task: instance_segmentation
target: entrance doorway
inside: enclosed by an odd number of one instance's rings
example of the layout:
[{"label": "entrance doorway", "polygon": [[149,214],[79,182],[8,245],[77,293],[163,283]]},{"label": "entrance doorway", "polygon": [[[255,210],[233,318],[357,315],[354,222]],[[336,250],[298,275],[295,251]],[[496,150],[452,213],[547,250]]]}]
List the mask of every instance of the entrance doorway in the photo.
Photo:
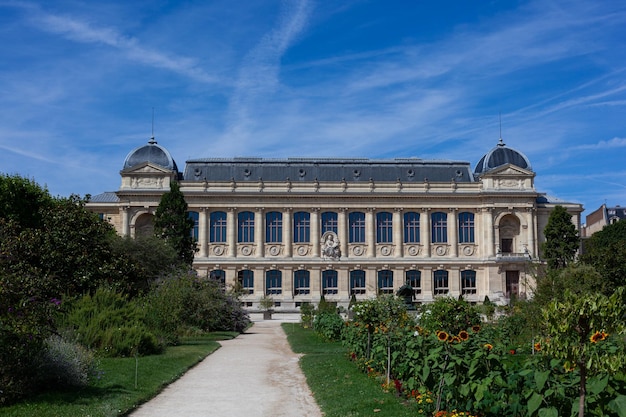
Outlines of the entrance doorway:
[{"label": "entrance doorway", "polygon": [[514,271],[506,270],[506,279],[505,296],[510,299],[519,297],[519,271]]}]

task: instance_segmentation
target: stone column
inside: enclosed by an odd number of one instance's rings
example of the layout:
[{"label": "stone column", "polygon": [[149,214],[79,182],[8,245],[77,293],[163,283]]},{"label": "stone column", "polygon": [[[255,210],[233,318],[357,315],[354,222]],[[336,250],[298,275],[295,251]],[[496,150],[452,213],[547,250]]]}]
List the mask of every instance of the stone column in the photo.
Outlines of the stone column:
[{"label": "stone column", "polygon": [[282,271],[282,301],[293,301],[293,267],[289,266],[285,266]]},{"label": "stone column", "polygon": [[461,293],[460,273],[460,269],[458,267],[448,268],[448,285],[449,293],[448,295],[454,298],[458,298]]},{"label": "stone column", "polygon": [[533,258],[537,256],[535,233],[536,224],[535,223],[535,208],[528,208],[527,216],[528,220],[527,219],[528,227],[528,247],[529,255]]},{"label": "stone column", "polygon": [[260,298],[265,295],[265,270],[264,266],[254,267],[254,293],[255,297]]},{"label": "stone column", "polygon": [[292,220],[292,208],[286,208],[283,212],[283,234],[284,256],[287,257],[292,257],[292,247],[293,247],[292,243],[293,239]]},{"label": "stone column", "polygon": [[312,208],[310,215],[311,216],[310,227],[312,251],[312,257],[320,257],[320,239],[321,235],[320,228],[320,208]]},{"label": "stone column", "polygon": [[366,295],[369,297],[376,296],[378,292],[377,279],[377,271],[376,267],[371,266],[371,267],[364,268],[365,273]]},{"label": "stone column", "polygon": [[199,226],[198,237],[198,250],[199,248],[198,255],[200,257],[206,257],[207,255],[207,208],[201,208],[199,212],[199,221],[198,228]]},{"label": "stone column", "polygon": [[264,240],[265,236],[264,217],[264,208],[257,208],[255,212],[254,237],[254,241],[256,248],[256,258],[264,258]]},{"label": "stone column", "polygon": [[482,243],[483,248],[485,249],[485,253],[486,257],[494,257],[494,235],[495,233],[493,223],[493,208],[488,207],[483,209],[483,236],[484,240]]},{"label": "stone column", "polygon": [[423,245],[423,252],[425,257],[431,257],[431,231],[430,208],[425,208],[427,209],[423,209],[420,215],[420,238]]},{"label": "stone column", "polygon": [[129,236],[130,232],[129,229],[129,211],[130,207],[128,206],[123,206],[121,209],[122,225],[122,229],[121,234],[124,238],[125,237]]},{"label": "stone column", "polygon": [[310,268],[310,290],[311,300],[314,302],[318,302],[322,294],[321,287],[321,271],[319,266],[315,266]]},{"label": "stone column", "polygon": [[367,249],[367,257],[371,259],[376,257],[376,232],[375,209],[373,208],[368,208],[366,212],[365,225],[365,229]]},{"label": "stone column", "polygon": [[450,246],[451,250],[451,256],[456,258],[458,255],[458,223],[457,208],[450,208],[448,215],[447,226]]},{"label": "stone column", "polygon": [[235,208],[229,208],[227,212],[227,243],[228,247],[227,251],[228,257],[237,257],[237,212]]},{"label": "stone column", "polygon": [[338,214],[338,237],[340,241],[340,245],[341,255],[342,258],[349,258],[348,246],[347,219],[347,209],[339,209]]},{"label": "stone column", "polygon": [[395,249],[395,257],[403,257],[403,220],[402,216],[403,208],[395,208],[393,215],[393,242]]}]

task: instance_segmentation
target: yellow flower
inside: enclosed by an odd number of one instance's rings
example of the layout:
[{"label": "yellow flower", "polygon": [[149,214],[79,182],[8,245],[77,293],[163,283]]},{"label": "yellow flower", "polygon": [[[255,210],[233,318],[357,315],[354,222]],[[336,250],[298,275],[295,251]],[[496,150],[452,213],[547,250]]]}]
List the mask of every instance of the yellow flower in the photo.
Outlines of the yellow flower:
[{"label": "yellow flower", "polygon": [[491,351],[493,349],[493,345],[488,343],[484,345],[484,348],[488,350],[489,351]]},{"label": "yellow flower", "polygon": [[448,339],[449,335],[444,331],[438,331],[437,333],[437,337],[439,341],[445,341]]},{"label": "yellow flower", "polygon": [[537,351],[541,351],[541,344],[538,342],[534,344],[534,350]]},{"label": "yellow flower", "polygon": [[596,343],[601,340],[605,340],[604,339],[602,335],[603,334],[598,331],[597,331],[590,337],[590,341],[593,343]]},{"label": "yellow flower", "polygon": [[469,338],[469,333],[467,331],[463,330],[459,332],[458,337],[463,341],[467,341]]}]

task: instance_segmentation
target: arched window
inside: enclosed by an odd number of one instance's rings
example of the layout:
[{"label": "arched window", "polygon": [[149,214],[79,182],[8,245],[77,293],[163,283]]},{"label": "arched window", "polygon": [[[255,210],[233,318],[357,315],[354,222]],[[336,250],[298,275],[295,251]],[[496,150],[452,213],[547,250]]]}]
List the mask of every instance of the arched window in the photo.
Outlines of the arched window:
[{"label": "arched window", "polygon": [[321,215],[321,235],[329,231],[333,232],[338,235],[338,216],[336,212],[323,212]]},{"label": "arched window", "polygon": [[365,294],[366,290],[366,286],[365,271],[361,270],[351,270],[350,273],[350,294]]},{"label": "arched window", "polygon": [[431,235],[432,239],[432,243],[447,243],[447,214],[443,212],[435,212],[431,214],[432,228],[432,233]]},{"label": "arched window", "polygon": [[463,295],[475,294],[477,293],[476,282],[476,272],[473,270],[465,270],[461,272],[461,287]]},{"label": "arched window", "polygon": [[420,243],[420,214],[416,212],[406,212],[404,215],[404,243]]},{"label": "arched window", "polygon": [[377,243],[391,243],[393,240],[393,218],[392,213],[388,212],[378,212],[376,215],[376,229]]},{"label": "arched window", "polygon": [[433,272],[433,291],[434,295],[443,295],[449,293],[448,278],[448,272],[444,270],[437,270]]},{"label": "arched window", "polygon": [[417,270],[407,270],[405,276],[406,280],[406,284],[411,286],[413,289],[413,293],[414,299],[416,295],[421,294],[421,272]]},{"label": "arched window", "polygon": [[389,270],[379,270],[378,273],[378,292],[381,294],[393,294],[393,271]]},{"label": "arched window", "polygon": [[238,271],[237,275],[238,279],[238,282],[241,287],[242,292],[245,294],[253,294],[254,290],[254,271],[247,269]]},{"label": "arched window", "polygon": [[310,275],[309,271],[305,270],[295,270],[294,273],[294,295],[305,295],[310,294]]},{"label": "arched window", "polygon": [[266,243],[278,243],[282,242],[282,213],[273,211],[266,213]]},{"label": "arched window", "polygon": [[293,243],[306,243],[310,241],[310,213],[306,212],[296,212],[293,216]]},{"label": "arched window", "polygon": [[266,273],[266,288],[265,295],[275,295],[282,294],[282,275],[281,271],[277,270],[267,270]]},{"label": "arched window", "polygon": [[193,220],[193,227],[190,232],[190,234],[193,239],[193,240],[197,242],[199,238],[199,213],[194,211],[190,211],[188,212],[187,213],[188,217]]},{"label": "arched window", "polygon": [[226,236],[227,228],[227,213],[220,211],[210,212],[210,222],[209,226],[210,230],[210,243],[225,243],[227,240]]},{"label": "arched window", "polygon": [[351,212],[349,215],[349,243],[365,243],[365,214],[362,212]]},{"label": "arched window", "polygon": [[238,242],[243,243],[249,243],[254,242],[254,212],[245,211],[238,213]]},{"label": "arched window", "polygon": [[459,220],[458,229],[459,243],[474,243],[475,239],[474,226],[474,214],[469,212],[461,212],[458,216],[458,222]]},{"label": "arched window", "polygon": [[337,271],[333,270],[326,270],[322,272],[322,290],[324,295],[334,294],[338,294],[338,276]]},{"label": "arched window", "polygon": [[225,271],[220,269],[212,270],[209,274],[209,278],[214,280],[218,282],[222,287],[225,287],[225,283],[226,277]]}]

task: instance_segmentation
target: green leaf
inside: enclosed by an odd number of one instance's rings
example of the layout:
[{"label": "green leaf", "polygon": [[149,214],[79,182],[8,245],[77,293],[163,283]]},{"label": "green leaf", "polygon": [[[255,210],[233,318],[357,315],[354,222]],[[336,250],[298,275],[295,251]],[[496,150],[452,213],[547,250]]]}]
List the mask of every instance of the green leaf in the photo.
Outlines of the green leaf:
[{"label": "green leaf", "polygon": [[527,407],[528,411],[528,415],[533,415],[534,412],[538,409],[541,404],[543,397],[535,392],[534,392],[528,402]]},{"label": "green leaf", "polygon": [[607,374],[604,378],[594,378],[589,380],[588,383],[587,387],[590,392],[596,395],[602,392],[606,387],[608,383],[609,377]]},{"label": "green leaf", "polygon": [[617,413],[619,417],[626,417],[626,396],[624,395],[619,395],[608,404],[609,408]]},{"label": "green leaf", "polygon": [[539,410],[538,415],[540,417],[558,417],[558,413],[557,409],[553,407],[548,407],[550,408],[543,408]]},{"label": "green leaf", "polygon": [[541,372],[537,371],[534,375],[535,382],[537,390],[538,391],[542,391],[549,376],[550,372],[551,371],[545,371]]}]

